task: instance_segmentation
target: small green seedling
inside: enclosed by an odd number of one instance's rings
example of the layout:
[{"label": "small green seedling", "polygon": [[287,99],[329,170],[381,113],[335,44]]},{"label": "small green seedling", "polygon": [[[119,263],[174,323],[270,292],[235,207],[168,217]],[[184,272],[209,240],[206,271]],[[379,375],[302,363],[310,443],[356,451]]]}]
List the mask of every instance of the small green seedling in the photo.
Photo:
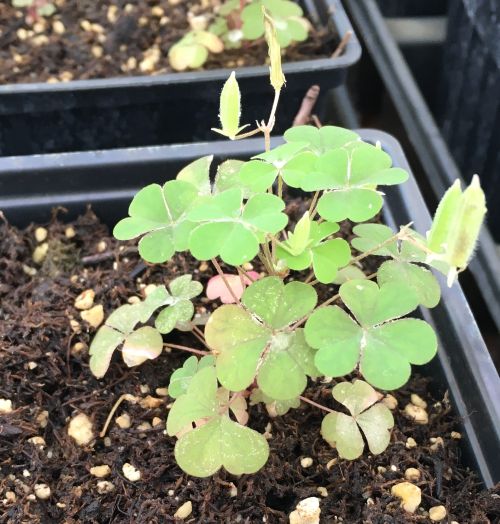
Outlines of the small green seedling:
[{"label": "small green seedling", "polygon": [[[247,135],[263,132],[265,151],[247,161],[225,160],[211,181],[212,155],[195,160],[165,185],[151,184],[137,193],[130,205],[129,216],[115,225],[114,236],[124,240],[140,237],[139,254],[150,263],[165,263],[177,252],[187,253],[199,261],[211,261],[217,273],[207,286],[207,297],[214,301],[207,319],[200,321],[193,303],[203,288],[187,274],[157,288],[140,303],[119,307],[98,331],[90,348],[90,369],[100,379],[110,366],[112,355],[120,346],[125,363],[131,367],[158,356],[163,348],[163,335],[171,336],[173,329],[192,331],[193,343],[199,342],[203,349],[166,342],[168,347],[193,353],[170,377],[169,394],[175,401],[167,417],[167,435],[176,438],[175,457],[180,467],[189,474],[205,478],[222,468],[233,474],[254,473],[265,465],[270,450],[265,437],[247,426],[250,416],[246,406],[263,403],[271,417],[281,416],[305,402],[326,412],[320,432],[342,458],[353,460],[363,453],[366,441],[371,454],[380,454],[388,447],[394,420],[376,388],[386,391],[402,387],[410,377],[412,366],[428,363],[438,351],[437,335],[426,321],[408,317],[417,307],[435,307],[440,299],[440,287],[433,268],[447,275],[450,286],[470,259],[485,213],[484,196],[476,177],[464,192],[455,184],[443,198],[426,238],[405,225],[395,231],[385,225],[367,222],[376,219],[384,204],[383,186],[405,183],[408,177],[379,146],[363,142],[355,132],[334,126],[293,128],[284,133],[285,143],[271,149],[270,139],[276,107],[284,80],[272,19],[266,21],[271,60],[270,80],[276,93],[270,117]],[[221,133],[231,139],[240,139],[240,92],[234,72],[223,87],[220,113]],[[310,207],[289,225],[286,186],[300,190]],[[307,387],[326,387],[315,380],[323,376],[333,380],[331,407],[309,400]],[[354,239],[341,238],[339,222],[353,222]],[[369,256],[379,263],[375,272],[367,275],[361,268],[362,261]],[[260,264],[261,274],[249,271],[248,263]],[[318,304],[318,289],[330,297]]]},{"label": "small green seedling", "polygon": [[49,0],[12,0],[13,7],[20,8],[26,8],[26,19],[27,23],[31,24],[38,20],[39,18],[44,17],[50,17],[55,13],[56,9],[55,5]]},{"label": "small green seedling", "polygon": [[207,61],[210,52],[219,53],[224,49],[235,49],[244,47],[255,41],[263,40],[265,33],[265,24],[261,9],[265,8],[273,19],[279,47],[284,48],[307,39],[311,28],[308,20],[303,17],[303,10],[297,3],[291,0],[229,0],[219,7],[215,18],[206,31],[192,31],[186,34],[180,41],[173,45],[169,53],[170,66],[175,70],[180,71],[199,68]]}]

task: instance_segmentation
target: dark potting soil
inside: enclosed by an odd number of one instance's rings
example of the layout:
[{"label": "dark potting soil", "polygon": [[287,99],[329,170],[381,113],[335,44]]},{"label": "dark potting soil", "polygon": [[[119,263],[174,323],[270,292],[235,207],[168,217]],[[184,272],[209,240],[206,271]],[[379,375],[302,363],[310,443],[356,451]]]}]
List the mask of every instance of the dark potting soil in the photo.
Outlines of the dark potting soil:
[{"label": "dark potting soil", "polygon": [[[0,4],[0,84],[28,82],[53,82],[84,79],[155,74],[171,72],[167,57],[170,47],[191,29],[188,16],[207,16],[210,22],[216,6],[221,4],[220,0],[92,0],[51,0],[58,10],[50,17],[37,19],[34,24],[26,22],[26,10],[13,8],[10,0],[3,0]],[[262,39],[235,50],[227,50],[220,54],[213,54],[205,65],[205,69],[228,68],[265,64],[267,56],[267,46]],[[331,55],[337,44],[330,33],[319,32],[312,29],[308,41],[286,48],[284,60],[297,61]]]},{"label": "dark potting soil", "polygon": [[[32,254],[37,245],[34,225],[22,231],[0,222],[0,398],[12,401],[13,412],[0,415],[0,523],[174,523],[174,513],[185,501],[192,501],[192,512],[185,523],[288,523],[288,515],[302,498],[320,496],[322,522],[389,524],[430,522],[425,512],[405,513],[390,492],[392,485],[403,480],[406,468],[419,468],[423,509],[443,504],[448,512],[447,520],[465,524],[494,523],[500,518],[500,498],[498,493],[482,491],[475,476],[462,464],[460,440],[450,436],[459,426],[444,393],[424,378],[414,377],[406,387],[395,393],[399,406],[394,412],[396,423],[388,450],[377,456],[366,454],[358,461],[335,460],[338,454],[319,436],[323,412],[306,404],[282,417],[270,419],[262,405],[251,407],[250,426],[269,435],[270,458],[263,470],[254,475],[232,476],[223,471],[208,479],[189,478],[176,466],[173,455],[174,440],[163,433],[170,398],[158,396],[155,389],[167,387],[170,374],[188,355],[178,351],[162,354],[158,359],[131,370],[116,356],[106,377],[98,382],[89,372],[87,347],[95,333],[74,307],[75,298],[86,288],[95,290],[95,304],[102,304],[106,315],[133,296],[140,296],[144,284],[163,283],[189,271],[204,284],[213,273],[208,265],[178,256],[168,264],[147,268],[138,275],[142,266],[134,244],[118,243],[90,212],[69,225],[55,218],[47,225],[49,250],[42,264],[33,263]],[[113,404],[123,393],[160,398],[161,405],[153,410],[125,401],[115,415],[129,413],[133,426],[122,430],[113,420],[106,440],[98,437],[92,445],[80,448],[67,433],[68,419],[81,411],[92,419],[96,433],[101,429]],[[419,425],[403,416],[402,411],[413,392],[428,402],[429,424]],[[91,466],[110,465],[113,490],[104,494],[98,492],[98,479],[90,474]],[[312,383],[304,394],[311,399],[333,407],[329,384]],[[124,477],[121,466],[128,461],[143,474],[140,480],[132,483]],[[33,499],[34,485],[45,482],[52,490],[48,500]],[[175,341],[194,347],[202,347],[188,335],[181,335]],[[313,458],[312,466],[305,468],[300,465],[304,456]],[[159,425],[138,427],[145,423],[151,424],[154,417],[161,419]],[[416,447],[406,448],[409,436],[416,441]],[[43,445],[30,442],[31,437],[42,437]],[[202,298],[197,305],[198,311],[209,304]],[[329,495],[322,497],[317,488],[325,488]],[[430,440],[442,437],[443,445]]]}]

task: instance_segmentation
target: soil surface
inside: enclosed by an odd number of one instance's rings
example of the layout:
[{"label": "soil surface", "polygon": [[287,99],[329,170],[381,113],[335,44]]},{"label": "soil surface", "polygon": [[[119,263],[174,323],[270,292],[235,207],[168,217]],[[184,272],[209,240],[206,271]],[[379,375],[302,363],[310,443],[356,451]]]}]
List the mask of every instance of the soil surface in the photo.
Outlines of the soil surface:
[{"label": "soil surface", "polygon": [[[0,3],[0,84],[28,82],[57,82],[84,79],[157,74],[171,72],[167,57],[170,47],[191,29],[189,18],[205,16],[209,23],[213,17],[214,8],[220,4],[220,0],[139,0],[132,2],[125,0],[52,0],[57,9],[51,17],[39,17],[33,24],[26,21],[26,10],[12,8],[11,0],[5,0]],[[267,57],[267,47],[262,38],[236,50],[227,50],[220,54],[212,54],[204,67],[208,69],[236,67],[265,64]],[[288,47],[285,52],[284,61],[295,61],[330,56],[340,40],[330,32],[312,29],[308,41]]]},{"label": "soil surface", "polygon": [[[32,254],[37,245],[34,225],[22,231],[0,222],[0,399],[12,400],[12,413],[0,415],[0,523],[45,523],[174,523],[174,513],[186,501],[192,502],[192,511],[185,523],[287,523],[289,514],[300,500],[314,495],[321,499],[321,517],[323,523],[372,524],[430,523],[427,512],[432,506],[445,505],[448,514],[445,522],[457,521],[461,524],[484,524],[497,522],[500,517],[500,494],[482,491],[475,476],[461,462],[461,440],[451,433],[461,429],[444,393],[419,376],[395,394],[399,404],[394,413],[396,423],[389,448],[380,456],[365,455],[358,461],[339,460],[336,452],[319,436],[323,412],[306,404],[282,417],[270,419],[262,405],[251,407],[250,426],[268,434],[271,451],[267,465],[255,475],[232,476],[223,471],[208,479],[189,478],[176,466],[173,455],[174,440],[164,435],[164,424],[170,399],[155,391],[168,385],[170,374],[188,355],[179,351],[164,353],[156,360],[129,370],[117,355],[104,379],[97,381],[89,372],[87,347],[95,333],[74,306],[75,298],[89,287],[95,291],[95,304],[102,304],[106,315],[133,296],[141,297],[145,284],[164,283],[189,271],[204,284],[212,273],[210,266],[179,257],[164,266],[144,267],[133,244],[118,243],[90,211],[69,226],[56,219],[46,226],[49,250],[42,264],[33,263]],[[124,401],[115,415],[130,414],[132,426],[122,430],[113,420],[106,439],[96,437],[92,444],[81,448],[67,433],[69,418],[84,412],[92,421],[97,435],[113,405],[122,394],[159,398],[159,407],[151,409]],[[404,512],[390,491],[393,485],[404,480],[404,472],[408,467],[418,468],[422,476],[416,484],[422,489],[421,509],[412,515]],[[429,424],[419,425],[403,416],[402,411],[414,392],[428,403]],[[333,408],[329,384],[311,383],[304,395]],[[106,464],[111,467],[109,493],[102,493],[102,480],[90,475],[90,468]],[[141,480],[131,483],[122,473],[122,465],[128,462],[141,471]],[[51,496],[45,500],[34,497],[35,484],[48,484]],[[176,338],[177,342],[202,349],[191,335]],[[312,457],[313,464],[305,469],[300,463],[304,457]],[[203,299],[197,305],[198,311],[208,305]],[[406,448],[410,436],[417,446]],[[151,426],[155,416],[162,422]],[[442,437],[442,446],[432,439]],[[32,437],[41,437],[44,441],[31,441]]]}]

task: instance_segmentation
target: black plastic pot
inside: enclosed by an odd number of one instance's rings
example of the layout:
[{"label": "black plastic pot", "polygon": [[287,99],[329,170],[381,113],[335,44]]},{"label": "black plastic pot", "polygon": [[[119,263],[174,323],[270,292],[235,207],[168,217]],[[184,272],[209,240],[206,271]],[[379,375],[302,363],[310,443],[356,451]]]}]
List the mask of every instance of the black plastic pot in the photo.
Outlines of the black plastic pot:
[{"label": "black plastic pot", "polygon": [[490,208],[490,229],[497,242],[500,242],[500,210],[498,203],[500,194],[500,5],[497,0],[457,0],[450,5],[447,40],[445,44],[444,65],[444,76],[441,96],[442,108],[439,115],[443,135],[464,176],[468,181],[475,172],[481,175]]},{"label": "black plastic pot", "polygon": [[[219,142],[98,152],[66,154],[0,159],[0,209],[14,225],[23,226],[31,221],[44,222],[49,220],[53,206],[65,206],[68,210],[68,217],[74,217],[91,204],[97,215],[111,226],[126,214],[129,202],[140,187],[152,182],[163,182],[174,177],[181,167],[203,155],[214,154],[217,161],[228,157],[246,159],[262,150],[262,139],[252,139],[238,142]],[[491,486],[500,479],[500,381],[460,286],[456,285],[449,289],[443,286],[443,299],[435,309],[422,311],[423,317],[435,327],[440,339],[439,357],[422,372],[432,375],[442,391],[448,389],[458,415],[462,421],[470,464],[476,469],[486,486]],[[405,185],[387,188],[387,194],[384,219],[388,225],[395,226],[413,221],[417,230],[424,233],[430,225],[430,216],[413,176]],[[365,129],[361,134],[365,140],[381,142],[383,148],[392,156],[394,164],[409,170],[409,165],[397,141],[387,134]]]},{"label": "black plastic pot", "polygon": [[434,16],[443,14],[447,8],[448,0],[376,0],[384,16],[397,17],[402,16],[406,17],[415,16]]},{"label": "black plastic pot", "polygon": [[[217,135],[209,130],[218,126],[218,107],[220,90],[231,71],[224,69],[140,77],[88,80],[54,84],[41,83],[0,86],[0,156],[4,156],[133,147],[217,139]],[[339,0],[302,0],[305,11],[316,27],[326,30],[333,40],[342,38],[349,31],[353,33],[339,58],[324,58],[284,64],[284,70],[288,83],[282,91],[275,132],[282,133],[290,126],[304,96],[311,85],[318,84],[323,92],[342,83],[348,68],[360,58],[360,47],[351,25]],[[264,65],[257,67],[244,67],[237,70],[243,101],[242,123],[254,123],[268,117],[274,94],[269,83],[269,67]]]},{"label": "black plastic pot", "polygon": [[[399,131],[402,135],[406,134],[416,156],[416,160],[422,167],[423,182],[431,189],[426,195],[430,207],[434,208],[437,202],[456,178],[463,178],[445,141],[424,99],[408,65],[390,32],[375,0],[346,0],[345,4],[356,27],[363,36],[363,42],[376,69],[370,69],[368,75],[361,75],[359,83],[361,89],[368,84],[375,87],[381,83],[381,88],[386,90],[402,124],[402,130],[392,121],[388,127]],[[474,294],[482,297],[483,307],[488,309],[496,328],[495,335],[500,329],[500,282],[499,259],[494,241],[486,226],[482,231],[474,259],[469,266],[474,282]],[[498,208],[496,201],[490,207],[490,216],[486,217],[490,224],[494,223],[492,216]]]}]

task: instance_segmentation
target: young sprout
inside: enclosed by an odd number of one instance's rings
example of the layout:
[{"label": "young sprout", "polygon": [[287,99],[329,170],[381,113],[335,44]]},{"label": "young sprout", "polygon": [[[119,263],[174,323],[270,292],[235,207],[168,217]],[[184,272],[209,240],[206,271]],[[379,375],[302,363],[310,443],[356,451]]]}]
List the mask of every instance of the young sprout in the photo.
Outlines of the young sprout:
[{"label": "young sprout", "polygon": [[214,34],[207,31],[198,30],[186,33],[182,39],[171,47],[168,54],[170,64],[173,69],[177,71],[183,71],[187,69],[196,69],[201,67],[207,60],[210,52],[217,54],[223,51],[224,46],[221,40]]},{"label": "young sprout", "polygon": [[26,8],[26,19],[27,23],[32,24],[41,17],[50,17],[55,13],[56,9],[55,5],[49,0],[12,0],[12,5],[17,8]]}]

